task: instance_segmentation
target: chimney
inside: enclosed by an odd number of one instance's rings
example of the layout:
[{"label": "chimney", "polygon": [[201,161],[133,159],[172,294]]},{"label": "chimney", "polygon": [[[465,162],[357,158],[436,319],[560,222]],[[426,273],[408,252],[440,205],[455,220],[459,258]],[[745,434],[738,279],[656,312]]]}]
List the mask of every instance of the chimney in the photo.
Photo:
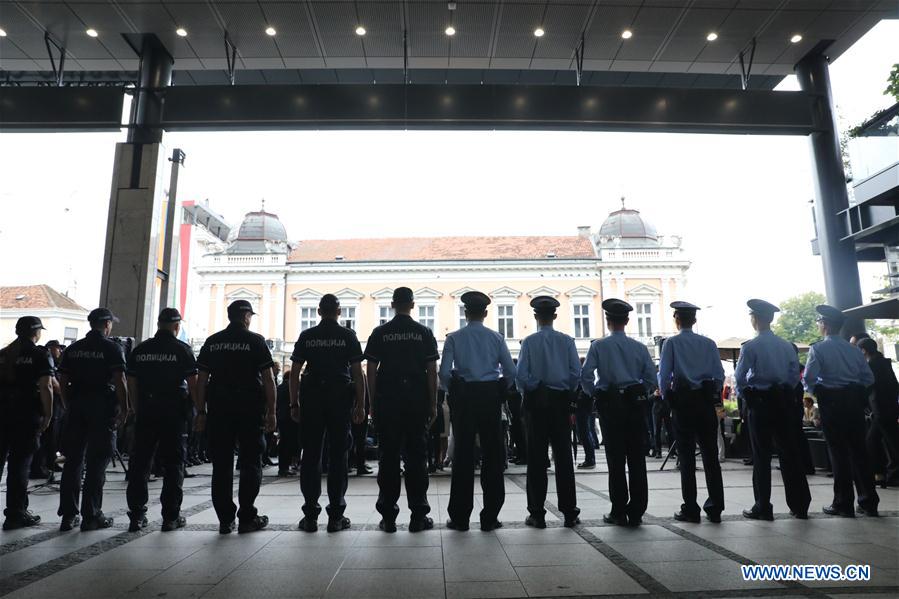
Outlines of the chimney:
[{"label": "chimney", "polygon": [[591,226],[580,226],[577,228],[578,232],[578,236],[581,238],[589,238],[591,233]]}]

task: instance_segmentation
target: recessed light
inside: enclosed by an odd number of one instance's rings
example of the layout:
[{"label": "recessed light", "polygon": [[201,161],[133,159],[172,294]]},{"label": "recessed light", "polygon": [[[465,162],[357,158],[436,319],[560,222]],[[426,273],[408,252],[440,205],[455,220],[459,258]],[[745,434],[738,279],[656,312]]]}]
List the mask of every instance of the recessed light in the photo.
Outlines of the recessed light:
[{"label": "recessed light", "polygon": [[176,34],[180,37],[186,37],[188,34],[186,29],[182,28],[178,28],[177,30],[176,28]]},{"label": "recessed light", "polygon": [[633,36],[633,32],[629,29],[625,29],[620,36],[624,39],[629,39]]},{"label": "recessed light", "polygon": [[799,42],[803,39],[801,34],[796,34],[791,37],[790,41],[795,44]]},{"label": "recessed light", "polygon": [[0,28],[0,37],[6,37],[7,35],[6,31],[4,29]]},{"label": "recessed light", "polygon": [[714,32],[710,32],[706,37],[707,41],[711,42],[716,40],[718,38],[718,34]]},{"label": "recessed light", "polygon": [[545,33],[544,29],[543,29],[539,27],[534,30],[534,35],[539,38],[539,37],[543,37]]},{"label": "recessed light", "polygon": [[265,33],[270,36],[275,36],[277,32],[276,31],[274,27],[270,26],[269,26],[265,29]]},{"label": "recessed light", "polygon": [[95,29],[91,28],[90,28],[86,30],[86,34],[90,37],[94,38],[98,37],[98,33]]},{"label": "recessed light", "polygon": [[355,33],[360,36],[364,36],[367,32],[365,28],[364,27],[360,25],[355,29]]},{"label": "recessed light", "polygon": [[455,35],[456,31],[454,27],[450,26],[448,26],[445,31],[446,35],[451,36]]}]

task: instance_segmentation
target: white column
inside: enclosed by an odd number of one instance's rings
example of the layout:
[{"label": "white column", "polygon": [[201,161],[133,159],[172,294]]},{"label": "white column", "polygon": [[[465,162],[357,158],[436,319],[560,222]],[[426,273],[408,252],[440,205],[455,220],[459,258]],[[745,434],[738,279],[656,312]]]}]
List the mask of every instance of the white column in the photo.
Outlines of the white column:
[{"label": "white column", "polygon": [[664,276],[661,280],[661,289],[659,313],[658,332],[660,335],[672,327],[668,323],[668,319],[670,319],[670,313],[669,305],[673,300],[670,299],[670,277]]},{"label": "white column", "polygon": [[216,286],[215,315],[216,330],[221,330],[225,325],[225,315],[227,307],[225,304],[225,285],[219,282]]},{"label": "white column", "polygon": [[275,284],[275,292],[277,296],[275,299],[275,305],[277,306],[275,314],[275,329],[273,338],[286,341],[284,328],[286,315],[285,296],[285,284],[283,279]]},{"label": "white column", "polygon": [[262,288],[261,314],[262,318],[262,328],[261,333],[263,337],[267,339],[271,337],[270,325],[271,321],[271,297],[272,283],[263,283]]},{"label": "white column", "polygon": [[209,295],[210,287],[208,284],[204,283],[198,286],[198,296],[194,298],[189,295],[187,308],[192,331],[190,331],[193,337],[202,338],[208,336],[209,316],[209,307],[210,299]]}]

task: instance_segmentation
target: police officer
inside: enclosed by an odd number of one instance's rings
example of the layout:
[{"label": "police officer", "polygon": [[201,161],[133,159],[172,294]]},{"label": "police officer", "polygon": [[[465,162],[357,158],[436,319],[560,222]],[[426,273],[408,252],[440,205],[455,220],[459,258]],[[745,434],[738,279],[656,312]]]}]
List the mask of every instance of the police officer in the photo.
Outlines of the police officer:
[{"label": "police officer", "polygon": [[[820,305],[816,307],[818,330],[826,338],[810,347],[803,379],[804,388],[817,398],[824,436],[828,446],[832,463],[834,495],[833,503],[823,508],[824,514],[851,517],[856,514],[877,517],[879,498],[875,489],[873,471],[865,450],[865,408],[867,404],[867,390],[876,380],[861,351],[851,345],[839,335],[845,319],[841,311],[829,305]],[[858,508],[853,509],[853,480],[858,494]]]},{"label": "police officer", "polygon": [[[899,384],[890,359],[885,357],[878,349],[875,341],[870,338],[859,340],[858,346],[867,360],[875,381],[872,391],[870,404],[871,412],[871,420],[866,439],[868,454],[875,471],[875,480],[879,474],[883,477],[882,486],[899,483],[899,426],[896,421],[899,417]],[[885,456],[888,463],[883,464]]]},{"label": "police officer", "polygon": [[[205,430],[208,422],[208,443],[213,465],[212,482],[212,502],[219,520],[219,532],[226,535],[234,530],[235,514],[239,519],[238,533],[258,531],[268,525],[268,516],[259,515],[254,503],[260,488],[262,476],[262,456],[265,449],[264,435],[276,429],[275,403],[276,393],[272,355],[263,337],[249,330],[252,317],[255,313],[247,300],[236,300],[227,307],[229,323],[227,328],[210,336],[201,349],[197,362],[199,373],[195,398],[196,415],[195,426],[199,431]],[[234,446],[239,446],[239,511],[233,503]]]},{"label": "police officer", "polygon": [[724,508],[724,495],[720,464],[718,460],[717,437],[720,433],[716,408],[721,402],[721,391],[724,375],[717,347],[711,339],[694,333],[692,328],[696,321],[696,313],[700,308],[688,302],[676,301],[670,305],[674,310],[674,320],[679,333],[667,339],[663,344],[659,366],[659,385],[663,398],[670,402],[679,458],[682,492],[684,503],[674,517],[680,521],[699,522],[701,512],[697,500],[694,447],[698,443],[700,449],[709,497],[703,507],[709,520],[716,523],[721,521],[720,515]]},{"label": "police officer", "polygon": [[[633,307],[623,300],[611,298],[602,302],[610,335],[591,344],[581,375],[581,383],[585,391],[596,398],[609,472],[609,492],[612,505],[610,513],[603,517],[605,523],[636,526],[640,525],[648,503],[648,488],[645,455],[647,432],[644,420],[644,407],[648,402],[648,396],[656,387],[656,371],[646,345],[626,336],[625,331]],[[624,474],[627,465],[628,477]]]},{"label": "police officer", "polygon": [[44,328],[40,319],[33,316],[25,316],[18,319],[15,328],[17,339],[0,351],[0,456],[8,456],[8,467],[5,518],[2,528],[8,530],[38,525],[42,519],[28,510],[28,496],[27,491],[30,467],[40,434],[48,428],[52,418],[52,387],[53,361],[46,349],[36,345]]},{"label": "police officer", "polygon": [[410,315],[414,305],[413,291],[407,287],[399,287],[393,292],[392,306],[396,314],[392,320],[374,329],[369,338],[365,349],[367,380],[379,437],[379,469],[378,476],[379,494],[375,508],[383,516],[378,528],[389,533],[395,532],[400,492],[400,456],[404,457],[406,494],[411,514],[409,532],[415,532],[433,528],[433,520],[426,515],[431,511],[428,501],[427,445],[429,424],[436,419],[437,399],[437,343],[430,329],[414,321]]},{"label": "police officer", "polygon": [[[505,461],[505,452],[501,416],[501,406],[507,391],[500,380],[501,376],[511,383],[516,380],[516,369],[502,334],[484,327],[490,297],[478,291],[471,291],[460,296],[465,308],[466,326],[447,336],[439,374],[442,384],[447,388],[454,439],[454,451],[447,527],[456,530],[468,530],[473,503],[475,435],[479,435],[482,460],[480,481],[483,492],[483,508],[480,514],[481,531],[490,531],[503,525],[497,518],[505,498],[503,472]],[[545,460],[539,460],[535,465],[545,464]]]},{"label": "police officer", "polygon": [[795,517],[806,520],[811,497],[797,440],[794,390],[799,378],[799,362],[792,344],[780,338],[771,331],[771,323],[779,307],[760,299],[751,299],[747,303],[753,328],[758,332],[757,336],[743,344],[734,375],[736,390],[745,403],[753,460],[753,487],[755,503],[751,509],[743,510],[743,516],[749,519],[773,520],[773,508],[771,502],[771,471],[772,441],[776,441],[788,506]]},{"label": "police officer", "polygon": [[[55,463],[58,444],[58,425],[63,411],[59,394],[59,387],[54,367],[54,372],[50,379],[53,392],[53,403],[51,420],[48,426],[40,435],[38,447],[33,456],[30,471],[30,479],[47,479],[52,476],[51,472],[59,470]],[[54,365],[59,364],[61,358],[63,347],[58,340],[51,340],[44,345],[48,351]]]},{"label": "police officer", "polygon": [[[304,445],[300,473],[300,483],[305,502],[299,528],[307,532],[315,532],[321,508],[318,502],[321,492],[321,467],[324,436],[327,432],[329,448],[327,486],[329,500],[327,531],[332,532],[348,529],[352,523],[343,515],[346,507],[345,494],[347,487],[347,455],[351,418],[360,423],[364,417],[364,383],[361,364],[363,358],[362,349],[354,331],[339,324],[338,320],[341,310],[338,298],[332,294],[326,294],[320,300],[318,312],[321,317],[320,324],[302,332],[294,346],[290,379],[290,403],[291,417],[300,424],[300,437]],[[305,363],[306,367],[301,380],[300,372]]]},{"label": "police officer", "polygon": [[187,344],[177,339],[182,319],[179,311],[173,308],[164,308],[158,316],[158,330],[154,337],[136,346],[128,358],[127,377],[132,411],[136,414],[134,447],[130,465],[127,490],[130,524],[129,530],[134,533],[147,526],[146,505],[148,498],[147,479],[153,457],[164,470],[164,476],[160,499],[162,508],[162,531],[170,531],[184,526],[187,520],[180,515],[186,451],[187,428],[191,407],[189,396],[196,393],[197,368],[193,352]]},{"label": "police officer", "polygon": [[61,531],[71,530],[78,521],[78,503],[82,480],[82,470],[86,469],[81,500],[81,531],[112,527],[113,518],[105,516],[102,511],[103,489],[105,482],[105,471],[114,451],[116,432],[127,416],[129,408],[125,374],[125,357],[121,346],[109,339],[113,324],[119,321],[108,308],[97,308],[89,313],[88,318],[91,329],[84,338],[73,343],[65,352],[59,368],[59,380],[63,401],[67,408],[67,418],[63,429],[61,443],[66,460],[63,470],[60,488],[60,501]]},{"label": "police officer", "polygon": [[522,340],[517,367],[516,383],[523,396],[529,450],[526,487],[528,511],[526,525],[542,529],[546,527],[544,506],[547,493],[547,472],[545,464],[548,449],[551,444],[555,465],[555,478],[559,510],[563,513],[565,527],[574,527],[579,521],[575,487],[573,458],[570,446],[570,407],[577,389],[580,372],[580,364],[574,340],[567,335],[554,330],[553,326],[559,302],[551,296],[537,296],[531,302],[538,330]]}]

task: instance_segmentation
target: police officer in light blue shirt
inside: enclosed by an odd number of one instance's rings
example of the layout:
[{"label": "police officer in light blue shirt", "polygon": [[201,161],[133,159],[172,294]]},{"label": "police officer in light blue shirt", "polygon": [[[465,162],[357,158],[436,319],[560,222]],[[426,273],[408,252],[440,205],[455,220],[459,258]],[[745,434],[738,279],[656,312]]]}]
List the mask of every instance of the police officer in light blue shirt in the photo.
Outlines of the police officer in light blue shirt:
[{"label": "police officer in light blue shirt", "polygon": [[545,465],[548,448],[552,446],[555,465],[555,476],[559,510],[564,514],[566,527],[574,527],[579,521],[575,487],[573,458],[570,446],[570,406],[578,386],[580,363],[574,340],[569,336],[553,329],[552,323],[556,318],[556,310],[560,304],[555,298],[548,296],[537,296],[530,302],[539,330],[523,340],[520,349],[516,382],[523,396],[528,441],[527,496],[529,515],[524,523],[529,526],[545,529],[545,503],[547,492],[547,473]]},{"label": "police officer in light blue shirt", "polygon": [[717,437],[720,433],[716,407],[721,402],[720,395],[724,374],[717,347],[711,339],[694,333],[692,328],[696,321],[696,313],[700,308],[688,302],[676,301],[671,304],[679,333],[664,341],[659,366],[659,385],[661,393],[670,402],[680,463],[681,484],[684,503],[674,516],[677,521],[699,522],[701,514],[697,499],[694,446],[699,443],[709,496],[703,507],[710,522],[720,523],[724,504],[723,484],[717,450]]},{"label": "police officer in light blue shirt", "polygon": [[[865,407],[867,403],[867,389],[874,384],[874,376],[861,351],[839,336],[845,317],[840,310],[828,305],[820,305],[815,308],[818,314],[817,322],[820,333],[826,337],[810,348],[803,380],[805,388],[817,397],[823,431],[831,456],[834,484],[834,498],[832,504],[823,508],[825,514],[851,517],[855,514],[877,516],[879,499],[875,489],[873,471],[865,451]],[[858,506],[854,509],[853,480],[858,494]]]},{"label": "police officer in light blue shirt", "polygon": [[[581,384],[585,391],[596,398],[609,470],[609,492],[612,505],[611,512],[603,517],[605,523],[638,526],[648,505],[648,487],[645,458],[647,439],[643,407],[647,401],[647,394],[656,388],[656,371],[646,345],[626,336],[625,331],[633,307],[623,300],[611,298],[601,303],[611,335],[592,343],[582,371]],[[625,475],[626,464],[629,477]]]},{"label": "police officer in light blue shirt", "polygon": [[747,303],[753,328],[758,332],[757,336],[743,344],[734,375],[736,390],[745,403],[753,460],[753,487],[755,502],[751,509],[743,510],[743,516],[749,519],[773,520],[773,507],[771,503],[771,461],[774,440],[777,444],[787,503],[793,516],[805,520],[811,499],[798,444],[801,431],[797,430],[798,423],[791,413],[794,409],[794,390],[799,380],[799,365],[797,353],[791,344],[771,332],[771,324],[778,307],[762,299],[751,299]]},{"label": "police officer in light blue shirt", "polygon": [[471,291],[462,295],[461,300],[465,307],[466,326],[446,337],[439,374],[440,380],[447,390],[454,438],[454,451],[447,528],[468,531],[473,502],[475,435],[479,436],[482,456],[481,481],[483,492],[483,509],[480,514],[481,531],[490,531],[503,525],[496,519],[504,502],[503,466],[506,460],[501,418],[501,406],[507,390],[501,387],[500,374],[510,383],[516,379],[516,369],[504,339],[498,332],[488,329],[484,325],[490,298],[481,292]]}]

